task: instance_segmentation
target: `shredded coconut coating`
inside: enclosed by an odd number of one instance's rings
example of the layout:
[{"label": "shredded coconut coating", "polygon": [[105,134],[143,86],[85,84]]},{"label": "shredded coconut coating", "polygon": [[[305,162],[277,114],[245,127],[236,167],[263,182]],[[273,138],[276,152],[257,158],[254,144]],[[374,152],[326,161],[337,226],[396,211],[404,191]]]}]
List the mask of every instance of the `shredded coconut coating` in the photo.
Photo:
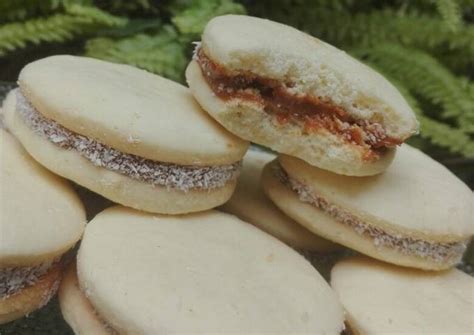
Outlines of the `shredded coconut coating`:
[{"label": "shredded coconut coating", "polygon": [[223,187],[229,182],[236,179],[240,173],[241,161],[232,164],[211,166],[187,166],[155,161],[122,152],[84,136],[75,133],[65,128],[53,120],[43,117],[27,100],[20,90],[16,88],[17,102],[17,110],[30,128],[37,134],[45,138],[54,144],[66,150],[75,150],[94,165],[110,170],[140,181],[152,184],[180,190],[186,192],[191,189],[208,190]]},{"label": "shredded coconut coating", "polygon": [[331,203],[298,181],[290,177],[281,166],[275,166],[275,174],[281,182],[297,194],[299,198],[302,202],[308,203],[324,212],[334,218],[338,222],[350,227],[359,234],[371,238],[375,246],[379,248],[384,247],[392,248],[403,254],[412,255],[439,263],[452,262],[458,263],[461,259],[462,255],[466,249],[468,241],[439,243],[428,241],[408,236],[404,236],[398,232],[390,232],[366,223],[354,215]]},{"label": "shredded coconut coating", "polygon": [[13,295],[18,292],[22,289],[35,284],[43,275],[47,273],[54,263],[54,261],[48,261],[35,266],[27,267],[9,267],[0,269],[0,300],[5,299]]}]

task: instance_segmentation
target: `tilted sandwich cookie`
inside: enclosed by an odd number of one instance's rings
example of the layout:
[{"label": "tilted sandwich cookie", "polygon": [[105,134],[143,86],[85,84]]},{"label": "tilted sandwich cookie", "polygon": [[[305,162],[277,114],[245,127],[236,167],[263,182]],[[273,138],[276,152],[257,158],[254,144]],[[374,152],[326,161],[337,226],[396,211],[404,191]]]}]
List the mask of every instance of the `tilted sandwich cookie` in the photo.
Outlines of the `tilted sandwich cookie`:
[{"label": "tilted sandwich cookie", "polygon": [[386,169],[393,157],[395,147],[417,131],[418,124],[412,110],[402,96],[384,77],[343,52],[324,42],[288,26],[262,19],[246,16],[228,15],[214,18],[207,24],[194,57],[186,72],[186,78],[193,94],[205,110],[231,132],[243,138],[269,147],[278,152],[298,157],[315,166],[341,174],[362,176],[376,174]]},{"label": "tilted sandwich cookie", "polygon": [[369,177],[351,177],[338,175],[313,167],[299,159],[284,155],[266,167],[263,176],[263,183],[265,191],[277,206],[288,215],[317,234],[375,258],[400,265],[433,270],[447,269],[459,262],[474,231],[474,205],[470,189],[447,169],[420,151],[404,144],[399,149],[392,165],[381,175]]},{"label": "tilted sandwich cookie", "polygon": [[6,125],[19,139],[31,155],[50,170],[116,202],[142,210],[169,214],[199,211],[220,205],[229,198],[235,186],[241,159],[247,148],[248,144],[229,133],[210,118],[193,99],[187,88],[166,79],[132,67],[86,58],[70,56],[54,56],[30,63],[21,72],[19,78],[19,88],[6,107]]},{"label": "tilted sandwich cookie", "polygon": [[398,267],[366,258],[361,257],[344,260],[335,265],[331,273],[331,285],[338,295],[346,310],[346,320],[354,334],[472,334],[474,330],[474,278],[456,269],[435,273]]},{"label": "tilted sandwich cookie", "polygon": [[[318,273],[303,257],[281,242],[253,226],[227,214],[213,211],[183,216],[156,216],[121,207],[114,207],[99,214],[88,225],[78,254],[77,267],[78,284],[74,287],[74,280],[66,281],[60,292],[61,309],[65,318],[77,334],[84,334],[84,326],[96,328],[97,323],[88,318],[92,309],[100,323],[117,334],[204,334],[291,333],[339,334],[343,327],[343,310],[330,287]],[[76,295],[81,292],[86,301]]]},{"label": "tilted sandwich cookie", "polygon": [[261,184],[261,176],[263,167],[270,161],[276,158],[274,154],[256,149],[250,149],[244,157],[242,172],[239,178],[236,189],[230,200],[219,208],[224,211],[237,216],[243,220],[252,224],[289,245],[300,251],[311,252],[328,252],[336,250],[341,247],[316,235],[287,216],[270,201],[264,193]]},{"label": "tilted sandwich cookie", "polygon": [[19,318],[45,305],[56,292],[61,277],[61,256],[80,239],[86,222],[84,209],[79,199],[68,184],[39,165],[25,152],[21,146],[10,134],[0,128],[0,324]]}]

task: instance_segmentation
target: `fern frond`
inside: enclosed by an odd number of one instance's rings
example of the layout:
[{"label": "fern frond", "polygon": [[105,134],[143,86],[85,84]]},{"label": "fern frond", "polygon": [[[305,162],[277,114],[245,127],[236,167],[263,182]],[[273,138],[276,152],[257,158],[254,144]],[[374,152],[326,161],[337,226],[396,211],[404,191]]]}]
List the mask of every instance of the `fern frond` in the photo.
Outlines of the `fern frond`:
[{"label": "fern frond", "polygon": [[77,18],[80,18],[87,22],[107,27],[117,27],[124,26],[128,21],[127,19],[120,17],[114,16],[110,14],[95,7],[85,6],[74,4],[65,6],[65,12]]},{"label": "fern frond", "polygon": [[417,117],[420,123],[420,136],[429,140],[434,144],[447,149],[453,153],[458,153],[470,158],[474,158],[474,141],[462,131],[448,125],[425,116],[422,115]]},{"label": "fern frond", "polygon": [[190,6],[186,6],[182,11],[176,13],[172,20],[173,24],[177,27],[178,31],[183,34],[196,35],[201,34],[207,22],[213,17],[226,14],[245,14],[246,12],[244,7],[240,4],[236,3],[231,0],[210,0],[206,1],[191,1]]},{"label": "fern frond", "polygon": [[462,25],[457,31],[452,31],[444,22],[442,18],[415,12],[406,12],[401,13],[395,9],[372,10],[367,12],[354,12],[350,9],[342,10],[335,10],[319,7],[309,0],[296,1],[284,0],[285,4],[292,4],[287,6],[267,6],[265,11],[259,13],[268,18],[295,26],[318,37],[344,49],[352,47],[368,47],[382,43],[389,43],[400,44],[426,50],[450,50],[454,52],[461,52],[472,60],[470,64],[474,64],[474,25]]},{"label": "fern frond", "polygon": [[178,81],[182,81],[184,69],[187,63],[186,50],[187,45],[180,42],[178,34],[174,28],[170,26],[164,26],[160,32],[154,35],[140,34],[131,37],[115,40],[108,38],[97,38],[89,40],[86,44],[86,56],[97,58],[119,63],[126,63],[169,78]]},{"label": "fern frond", "polygon": [[142,12],[154,14],[158,13],[158,10],[152,0],[100,0],[95,2],[101,7],[105,9],[110,12],[123,14],[128,13]]},{"label": "fern frond", "polygon": [[450,30],[454,31],[458,30],[461,25],[462,21],[461,11],[458,3],[454,0],[436,0],[436,6],[439,13]]},{"label": "fern frond", "polygon": [[112,16],[96,8],[76,5],[67,6],[67,13],[53,15],[46,18],[33,19],[20,23],[12,23],[0,26],[0,56],[17,49],[25,48],[29,44],[39,44],[45,42],[62,42],[70,40],[78,36],[84,35],[95,29],[107,27],[120,26],[126,24],[127,20]]},{"label": "fern frond", "polygon": [[65,7],[66,6],[74,4],[83,5],[92,5],[92,0],[2,0],[0,3],[0,21],[7,21],[22,20],[37,15],[44,15]]},{"label": "fern frond", "polygon": [[408,89],[437,105],[441,105],[443,112],[439,117],[446,119],[455,119],[460,128],[464,131],[474,133],[474,101],[467,95],[460,82],[451,72],[430,55],[420,50],[406,48],[399,45],[391,44],[383,44],[361,51],[365,58],[382,69],[392,77],[399,81],[403,82]]},{"label": "fern frond", "polygon": [[[404,97],[407,102],[415,113],[420,124],[420,131],[419,136],[435,145],[448,150],[452,153],[460,154],[466,157],[474,157],[474,140],[462,131],[457,128],[452,127],[446,124],[433,119],[425,115],[416,98],[412,95],[407,87],[387,73],[375,63],[368,62],[367,64],[385,76],[399,91]],[[412,144],[416,144],[416,141],[412,141]]]}]

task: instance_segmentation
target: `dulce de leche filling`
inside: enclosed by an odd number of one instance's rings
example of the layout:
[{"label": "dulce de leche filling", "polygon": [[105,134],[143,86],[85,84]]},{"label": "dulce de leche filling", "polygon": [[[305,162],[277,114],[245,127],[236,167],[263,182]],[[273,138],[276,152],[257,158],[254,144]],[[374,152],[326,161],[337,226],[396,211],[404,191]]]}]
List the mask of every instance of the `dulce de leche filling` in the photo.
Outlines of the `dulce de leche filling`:
[{"label": "dulce de leche filling", "polygon": [[400,234],[399,232],[390,232],[369,224],[352,214],[336,205],[331,203],[319,195],[313,190],[288,175],[278,163],[274,168],[275,176],[286,186],[296,193],[301,201],[309,204],[324,212],[333,218],[338,222],[351,228],[357,233],[371,239],[376,247],[386,247],[394,249],[403,254],[414,256],[438,263],[458,263],[461,259],[462,255],[466,249],[468,241],[444,242],[433,242]]},{"label": "dulce de leche filling", "polygon": [[240,173],[241,161],[232,164],[211,166],[200,166],[180,165],[155,161],[119,151],[111,147],[79,134],[70,131],[53,120],[45,118],[30,103],[18,88],[16,92],[17,100],[17,110],[27,125],[36,133],[59,147],[69,150],[74,150],[95,165],[146,183],[177,189],[185,192],[191,189],[208,190],[225,186],[229,182],[236,179]]},{"label": "dulce de leche filling", "polygon": [[362,147],[365,151],[364,159],[373,160],[378,158],[385,148],[401,144],[405,140],[388,136],[383,125],[379,123],[366,120],[356,120],[343,109],[326,99],[314,96],[297,94],[290,91],[294,84],[260,76],[249,72],[244,72],[237,74],[231,74],[221,65],[210,59],[198,45],[195,55],[195,58],[207,83],[212,90],[220,99],[225,100],[237,99],[251,101],[262,105],[265,112],[275,117],[280,124],[291,122],[301,125],[305,133],[310,133],[323,129],[342,138],[346,142]]}]

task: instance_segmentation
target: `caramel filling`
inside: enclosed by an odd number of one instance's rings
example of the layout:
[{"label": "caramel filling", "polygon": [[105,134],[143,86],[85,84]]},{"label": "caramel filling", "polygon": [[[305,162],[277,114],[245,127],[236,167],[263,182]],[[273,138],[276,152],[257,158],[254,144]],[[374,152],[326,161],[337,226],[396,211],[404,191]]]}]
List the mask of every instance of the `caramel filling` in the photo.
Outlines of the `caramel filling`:
[{"label": "caramel filling", "polygon": [[152,184],[180,190],[186,192],[191,189],[208,190],[225,186],[229,182],[236,179],[240,172],[241,162],[226,165],[206,166],[189,166],[155,161],[130,154],[124,153],[87,137],[70,131],[53,120],[45,118],[29,103],[21,91],[17,88],[17,110],[27,125],[36,133],[59,147],[69,150],[75,150],[82,156],[96,166],[102,167],[140,181]]},{"label": "caramel filling", "polygon": [[394,249],[404,254],[418,257],[439,263],[458,263],[461,259],[462,255],[466,249],[468,241],[442,242],[433,242],[408,236],[404,236],[398,232],[389,232],[378,227],[369,224],[352,214],[336,205],[329,202],[314,191],[288,175],[279,164],[274,167],[274,172],[277,178],[286,186],[296,193],[301,201],[309,204],[324,212],[333,218],[338,222],[352,228],[357,233],[371,239],[376,247],[386,247]]},{"label": "caramel filling", "polygon": [[291,89],[295,84],[290,82],[285,83],[274,79],[267,78],[248,72],[236,74],[231,74],[221,65],[212,60],[198,47],[195,58],[207,83],[214,93],[222,100],[240,99],[257,103],[262,106],[265,112],[275,117],[280,124],[292,122],[302,126],[305,133],[315,132],[323,129],[344,139],[344,141],[361,147],[365,149],[365,156],[367,160],[377,159],[387,147],[392,147],[400,144],[405,140],[388,136],[383,125],[379,123],[366,120],[357,120],[348,114],[344,109],[328,100],[320,97],[292,93]]}]

